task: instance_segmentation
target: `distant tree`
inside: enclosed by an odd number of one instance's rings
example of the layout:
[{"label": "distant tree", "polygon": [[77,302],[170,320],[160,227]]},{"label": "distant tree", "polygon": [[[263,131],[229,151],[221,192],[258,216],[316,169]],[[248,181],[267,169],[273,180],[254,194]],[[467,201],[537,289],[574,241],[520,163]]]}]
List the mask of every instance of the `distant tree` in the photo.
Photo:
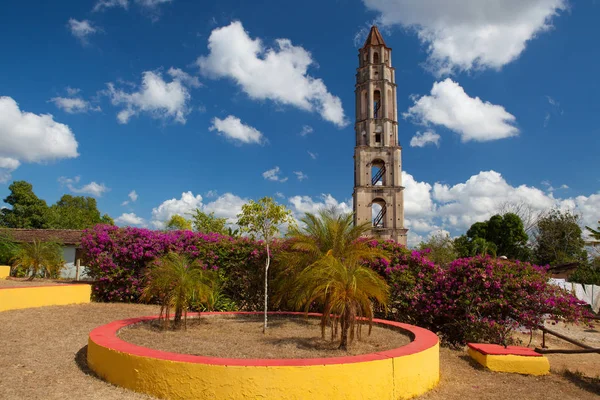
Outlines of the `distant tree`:
[{"label": "distant tree", "polygon": [[111,225],[115,225],[113,218],[108,215],[109,214],[103,214],[101,218],[101,223],[104,224]]},{"label": "distant tree", "polygon": [[536,263],[543,265],[558,265],[574,261],[585,262],[587,258],[587,254],[585,250],[585,243],[582,236],[582,231],[579,225],[579,216],[568,211],[564,212],[554,209],[538,221],[536,243],[534,250],[534,255]]},{"label": "distant tree", "polygon": [[544,216],[547,211],[535,209],[530,205],[522,201],[521,202],[511,201],[506,201],[499,206],[497,210],[499,215],[503,216],[504,215],[510,213],[516,214],[522,221],[525,233],[532,239],[534,235],[534,231],[540,218]]},{"label": "distant tree", "polygon": [[600,285],[600,257],[596,257],[586,262],[582,262],[578,267],[569,277],[569,281],[578,283],[587,284]]},{"label": "distant tree", "polygon": [[37,276],[39,272],[44,272],[44,277],[56,277],[64,265],[64,261],[62,257],[62,250],[59,243],[50,241],[48,242],[33,240],[33,242],[20,244],[17,252],[14,258],[13,265],[15,268],[23,270],[30,273],[29,280],[33,280]]},{"label": "distant tree", "polygon": [[188,220],[181,216],[176,214],[172,216],[169,220],[166,225],[167,230],[192,230],[192,223]]},{"label": "distant tree", "polygon": [[287,209],[284,205],[279,205],[271,197],[263,197],[257,202],[252,200],[242,206],[242,211],[238,216],[238,224],[243,232],[248,233],[251,237],[264,240],[267,254],[267,258],[265,267],[264,306],[264,316],[263,333],[266,333],[267,325],[268,297],[268,272],[271,260],[270,249],[270,245],[272,241],[279,233],[283,224],[295,224],[291,211]]},{"label": "distant tree", "polygon": [[465,235],[461,235],[453,240],[452,243],[454,250],[456,253],[458,258],[470,257],[472,254],[472,244],[470,239]]},{"label": "distant tree", "polygon": [[429,249],[428,258],[437,264],[444,266],[447,265],[458,258],[458,253],[453,244],[453,240],[445,233],[440,232],[433,235],[426,241],[422,242],[418,245],[419,250]]},{"label": "distant tree", "polygon": [[25,181],[15,181],[9,187],[10,193],[3,201],[12,207],[0,209],[0,226],[11,228],[15,228],[44,229],[48,227],[49,208],[44,200],[38,198],[33,191],[32,185]]},{"label": "distant tree", "polygon": [[226,228],[227,219],[223,218],[215,217],[213,212],[208,214],[204,212],[197,208],[191,215],[193,220],[192,222],[195,230],[202,233],[217,233],[225,235],[228,234],[228,230]]},{"label": "distant tree", "polygon": [[[527,260],[531,259],[531,252],[527,245],[528,237],[524,230],[523,223],[517,214],[509,213],[502,215],[495,215],[485,222],[478,222],[472,225],[466,234],[467,240],[462,239],[464,245],[469,248],[471,255],[478,254],[494,254],[494,246],[495,248],[495,253],[500,256],[505,256],[512,259]],[[475,239],[482,239],[494,245],[486,244],[480,240],[475,243]]]},{"label": "distant tree", "polygon": [[86,229],[101,223],[115,224],[107,214],[102,216],[98,209],[96,200],[92,197],[75,196],[64,194],[55,204],[50,207],[49,214],[49,228],[58,229]]}]

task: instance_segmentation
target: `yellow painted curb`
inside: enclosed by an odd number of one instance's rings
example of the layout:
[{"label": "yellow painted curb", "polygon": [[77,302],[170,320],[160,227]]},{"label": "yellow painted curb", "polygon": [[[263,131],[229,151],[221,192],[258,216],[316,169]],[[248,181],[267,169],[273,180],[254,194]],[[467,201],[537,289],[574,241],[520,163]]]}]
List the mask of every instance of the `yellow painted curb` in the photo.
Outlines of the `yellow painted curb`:
[{"label": "yellow painted curb", "polygon": [[549,374],[550,370],[550,365],[548,359],[543,356],[537,357],[514,355],[497,355],[483,354],[480,352],[471,348],[468,348],[468,355],[483,366],[493,371],[500,372],[514,373],[539,376]]},{"label": "yellow painted curb", "polygon": [[58,284],[58,285],[14,287],[0,288],[0,311],[20,309],[45,306],[89,303],[91,294],[91,285],[85,284]]},{"label": "yellow painted curb", "polygon": [[136,391],[167,399],[204,399],[208,400],[245,399],[291,399],[306,400],[366,399],[385,400],[407,399],[424,393],[437,385],[439,378],[439,343],[436,335],[429,331],[408,325],[377,320],[376,323],[401,327],[415,335],[415,340],[409,344],[400,348],[384,352],[355,356],[314,359],[230,359],[176,354],[145,348],[127,343],[117,337],[118,330],[126,326],[156,317],[119,321],[97,328],[90,334],[87,357],[89,367],[108,382]]},{"label": "yellow painted curb", "polygon": [[0,279],[6,279],[10,274],[10,266],[0,266]]}]

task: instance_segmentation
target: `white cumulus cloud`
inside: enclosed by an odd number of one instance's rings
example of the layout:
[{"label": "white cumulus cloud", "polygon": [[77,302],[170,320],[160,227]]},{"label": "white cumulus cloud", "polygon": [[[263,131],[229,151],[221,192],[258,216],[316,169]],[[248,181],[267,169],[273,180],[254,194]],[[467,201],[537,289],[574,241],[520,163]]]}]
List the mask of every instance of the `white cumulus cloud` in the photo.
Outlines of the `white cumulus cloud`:
[{"label": "white cumulus cloud", "polygon": [[78,144],[73,133],[67,125],[54,121],[53,116],[49,114],[37,114],[21,111],[15,100],[10,97],[0,96],[0,182],[5,182],[9,180],[12,172],[23,162],[32,162],[39,163],[67,158],[74,158],[79,156],[77,149]]},{"label": "white cumulus cloud", "polygon": [[301,171],[293,171],[293,173],[298,177],[296,178],[300,181],[304,181],[302,180],[308,179],[308,176]]},{"label": "white cumulus cloud", "polygon": [[100,29],[93,25],[91,21],[87,20],[83,20],[79,21],[75,19],[71,18],[68,22],[68,27],[71,33],[84,45],[89,44],[88,37],[91,35],[100,32]]},{"label": "white cumulus cloud", "polygon": [[58,180],[61,184],[67,187],[71,192],[79,194],[85,194],[90,195],[96,197],[100,197],[107,192],[111,189],[107,187],[103,184],[99,184],[93,181],[85,185],[79,187],[75,186],[80,182],[80,178],[81,177],[77,176],[73,178],[61,177]]},{"label": "white cumulus cloud", "polygon": [[142,218],[138,216],[134,213],[123,213],[123,214],[115,219],[115,223],[118,225],[125,226],[146,226],[146,221]]},{"label": "white cumulus cloud", "polygon": [[94,12],[101,11],[105,9],[116,7],[120,7],[126,9],[128,8],[128,0],[98,0],[94,6],[93,9]]},{"label": "white cumulus cloud", "polygon": [[314,130],[311,126],[307,125],[304,125],[301,130],[300,135],[304,137],[313,132]]},{"label": "white cumulus cloud", "polygon": [[152,219],[151,224],[156,228],[164,228],[166,222],[174,215],[180,215],[189,218],[189,214],[195,211],[195,209],[199,209],[206,213],[214,212],[215,217],[226,218],[229,224],[234,224],[237,220],[237,216],[241,211],[242,206],[247,200],[231,193],[226,193],[216,198],[211,202],[203,205],[203,199],[201,195],[195,195],[190,191],[182,193],[180,199],[173,198],[165,201],[152,210]]},{"label": "white cumulus cloud", "polygon": [[275,166],[274,168],[266,171],[262,173],[263,178],[267,180],[284,183],[289,179],[286,177],[281,177],[280,174],[281,172],[279,167]]},{"label": "white cumulus cloud", "polygon": [[243,143],[245,144],[256,143],[260,144],[264,142],[264,137],[260,131],[248,125],[243,124],[240,119],[232,115],[228,115],[225,119],[213,118],[212,124],[209,128],[210,132],[215,130],[220,134],[237,143]]},{"label": "white cumulus cloud", "polygon": [[379,22],[385,25],[400,25],[414,30],[428,51],[430,68],[438,74],[450,73],[455,70],[469,70],[489,68],[498,69],[518,58],[525,49],[528,42],[552,27],[552,20],[568,7],[567,0],[397,0],[362,0],[369,9],[379,12]]},{"label": "white cumulus cloud", "polygon": [[317,214],[320,210],[332,208],[344,213],[352,212],[352,204],[351,200],[345,202],[336,200],[331,194],[322,194],[316,198],[316,199],[310,196],[294,196],[289,198],[288,201],[293,212],[296,218],[301,218],[306,213],[310,213]]},{"label": "white cumulus cloud", "polygon": [[174,78],[170,83],[163,80],[162,75],[158,72],[147,71],[142,73],[142,82],[138,90],[130,93],[116,88],[113,83],[108,83],[108,89],[106,92],[115,106],[123,105],[124,109],[118,113],[117,118],[120,123],[126,124],[130,118],[144,112],[157,119],[172,119],[180,123],[185,124],[186,120],[186,115],[190,112],[189,107],[189,103],[191,96],[185,83],[180,78]]},{"label": "white cumulus cloud", "polygon": [[439,147],[440,135],[430,130],[425,132],[418,132],[411,138],[410,145],[412,147],[424,147],[429,144],[432,144]]},{"label": "white cumulus cloud", "polygon": [[322,80],[308,75],[308,67],[315,63],[310,53],[302,47],[294,46],[289,39],[277,39],[275,48],[266,47],[260,39],[252,39],[244,29],[241,22],[235,21],[229,25],[213,30],[208,41],[209,55],[198,57],[197,63],[203,73],[212,78],[231,78],[252,98],[260,100],[269,99],[282,104],[294,106],[304,110],[318,112],[322,118],[340,127],[346,126],[347,122],[340,99],[329,92]]},{"label": "white cumulus cloud", "polygon": [[197,208],[202,208],[202,195],[194,195],[191,191],[183,192],[180,199],[173,198],[165,201],[152,210],[152,223],[155,228],[163,228],[166,222],[174,215],[179,215],[187,217],[187,214],[192,212]]},{"label": "white cumulus cloud", "polygon": [[137,201],[138,197],[138,195],[135,190],[132,190],[128,195],[129,200],[124,201],[121,205],[124,206]]},{"label": "white cumulus cloud", "polygon": [[101,108],[98,106],[93,106],[90,102],[79,97],[55,97],[49,100],[54,103],[56,107],[70,114],[85,113],[89,111],[101,111]]},{"label": "white cumulus cloud", "polygon": [[479,97],[470,97],[459,84],[448,78],[443,81],[434,83],[430,95],[425,95],[414,100],[414,104],[403,116],[419,124],[443,126],[459,134],[463,142],[474,141],[482,142],[506,138],[518,135],[520,130],[515,126],[516,118],[501,106],[482,101]]}]

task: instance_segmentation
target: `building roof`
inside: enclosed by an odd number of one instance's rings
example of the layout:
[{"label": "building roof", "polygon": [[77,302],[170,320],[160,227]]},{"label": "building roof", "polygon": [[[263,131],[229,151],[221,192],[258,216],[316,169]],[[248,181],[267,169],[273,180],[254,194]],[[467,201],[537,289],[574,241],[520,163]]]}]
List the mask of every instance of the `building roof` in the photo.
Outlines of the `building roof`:
[{"label": "building roof", "polygon": [[78,245],[81,241],[84,230],[47,229],[7,229],[5,230],[14,241],[29,243],[34,241],[32,240],[45,241],[57,241],[65,245]]},{"label": "building roof", "polygon": [[381,46],[387,47],[383,39],[383,38],[378,29],[377,26],[373,25],[363,46],[363,48],[369,46]]}]

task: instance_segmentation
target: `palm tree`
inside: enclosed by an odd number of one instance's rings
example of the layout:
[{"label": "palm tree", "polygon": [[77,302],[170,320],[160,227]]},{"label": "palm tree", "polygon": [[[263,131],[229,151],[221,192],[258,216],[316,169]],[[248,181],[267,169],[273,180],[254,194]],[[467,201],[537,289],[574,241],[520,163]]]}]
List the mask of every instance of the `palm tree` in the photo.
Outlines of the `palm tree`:
[{"label": "palm tree", "polygon": [[487,241],[483,238],[475,238],[472,243],[473,247],[473,256],[480,255],[490,255],[496,258],[497,247],[494,243]]},{"label": "palm tree", "polygon": [[164,330],[169,327],[171,309],[174,308],[175,314],[173,322],[175,328],[180,328],[183,316],[185,328],[187,324],[187,311],[191,302],[197,299],[201,302],[206,302],[208,295],[213,292],[213,286],[216,280],[216,274],[212,271],[203,269],[198,262],[191,260],[186,256],[171,252],[152,263],[147,273],[147,282],[142,292],[142,299],[148,301],[158,299],[161,307],[159,320],[163,322]]},{"label": "palm tree", "polygon": [[287,267],[281,274],[279,301],[285,301],[296,309],[303,309],[307,313],[315,303],[322,306],[323,313],[321,321],[322,336],[324,337],[326,326],[331,325],[332,341],[337,335],[338,323],[341,329],[340,349],[346,350],[356,331],[359,336],[361,322],[368,321],[370,328],[373,316],[373,304],[386,305],[388,300],[389,288],[386,282],[374,271],[364,266],[364,262],[387,257],[385,252],[379,249],[370,247],[364,240],[359,240],[370,228],[370,224],[354,226],[352,214],[341,214],[330,208],[319,212],[318,217],[308,212],[300,221],[306,226],[301,229],[292,227],[288,233],[290,240],[290,249],[281,253],[280,262]]},{"label": "palm tree", "polygon": [[13,266],[17,268],[23,268],[30,271],[31,274],[28,280],[33,280],[38,273],[43,269],[45,276],[56,275],[64,265],[61,248],[59,244],[55,242],[43,242],[35,239],[30,243],[21,243],[13,260]]},{"label": "palm tree", "polygon": [[589,232],[590,236],[595,240],[599,240],[600,242],[600,221],[598,221],[599,226],[598,226],[597,230],[590,227],[586,226],[586,228]]}]

